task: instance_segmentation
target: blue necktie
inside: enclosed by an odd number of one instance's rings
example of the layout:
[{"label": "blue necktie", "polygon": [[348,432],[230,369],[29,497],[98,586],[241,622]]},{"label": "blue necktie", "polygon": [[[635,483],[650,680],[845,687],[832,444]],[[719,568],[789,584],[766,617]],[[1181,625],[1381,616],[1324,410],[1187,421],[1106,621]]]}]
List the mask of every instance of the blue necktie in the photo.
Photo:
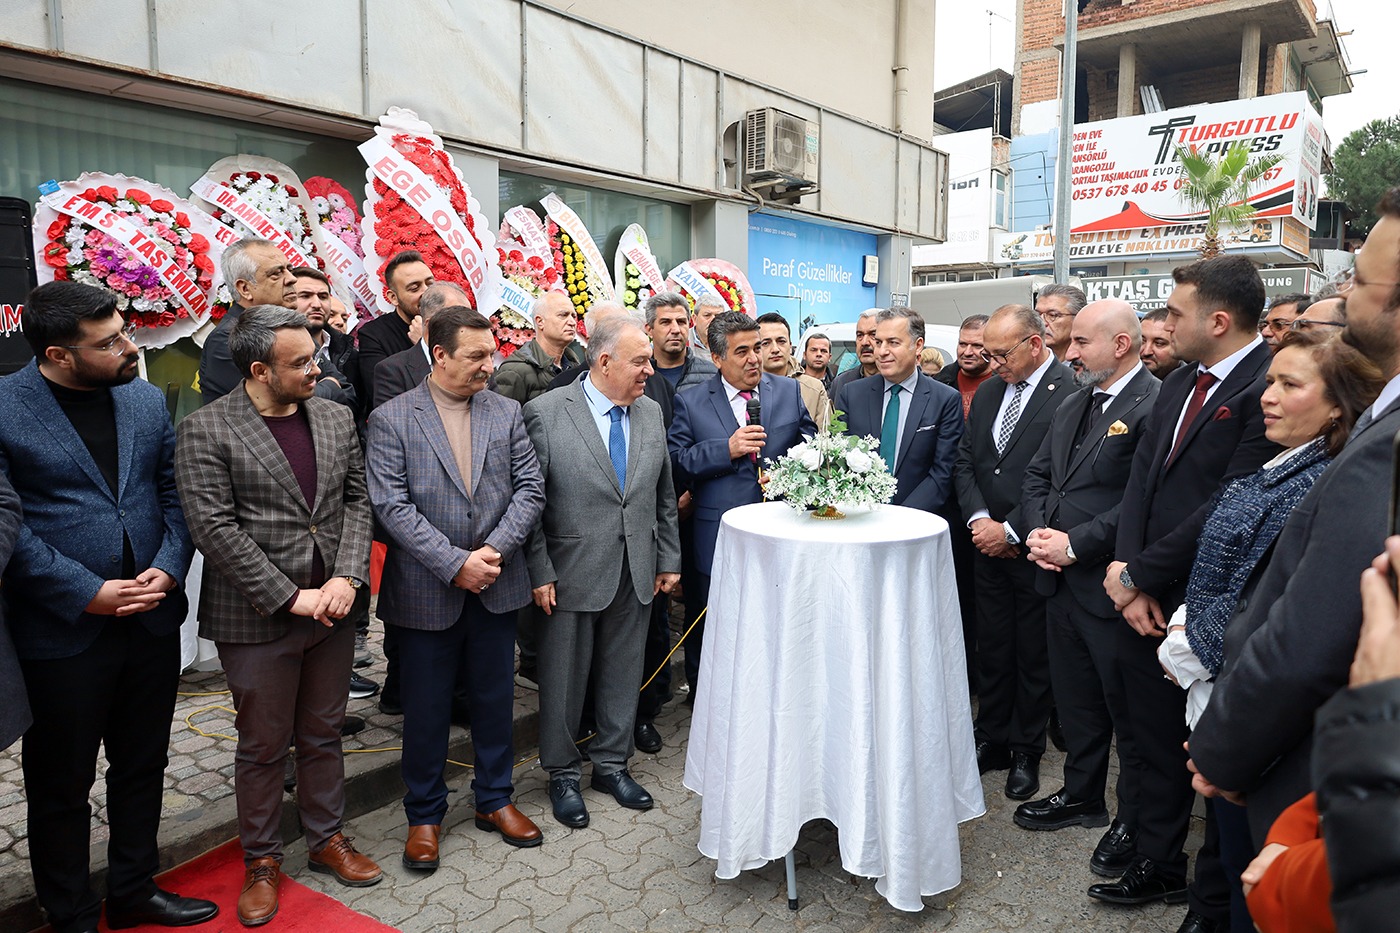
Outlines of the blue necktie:
[{"label": "blue necktie", "polygon": [[902,389],[902,385],[894,385],[889,388],[890,398],[885,410],[880,441],[880,452],[891,474],[895,473],[900,410],[900,393]]},{"label": "blue necktie", "polygon": [[611,422],[609,437],[609,455],[615,471],[620,490],[625,490],[626,470],[626,447],[622,421],[624,410],[618,406],[614,406],[608,411]]}]

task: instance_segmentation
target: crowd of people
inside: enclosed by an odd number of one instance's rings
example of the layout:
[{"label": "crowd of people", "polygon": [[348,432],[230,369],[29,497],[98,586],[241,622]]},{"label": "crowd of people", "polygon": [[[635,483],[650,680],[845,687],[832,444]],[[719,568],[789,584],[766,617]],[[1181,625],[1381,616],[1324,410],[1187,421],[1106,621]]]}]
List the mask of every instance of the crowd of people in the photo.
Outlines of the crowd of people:
[{"label": "crowd of people", "polygon": [[[489,320],[410,250],[389,261],[385,284],[395,310],[345,334],[345,312],[319,270],[291,267],[271,242],[249,238],[228,247],[221,261],[236,302],[204,342],[198,381],[204,405],[173,427],[161,391],[137,378],[138,352],[111,293],[66,281],[36,288],[23,313],[34,362],[0,382],[0,555],[11,651],[0,650],[0,742],[21,736],[34,888],[57,933],[95,930],[103,906],[89,879],[89,792],[104,748],[110,825],[107,926],[199,924],[217,913],[214,903],[157,888],[157,834],[189,569],[196,548],[205,560],[196,618],[217,648],[236,710],[235,792],[245,875],[236,913],[244,926],[267,924],[279,912],[283,788],[293,781],[312,868],[352,887],[377,884],[383,871],[343,833],[346,700],[381,690],[366,678],[371,542],[386,545],[377,609],[387,666],[379,708],[403,717],[404,869],[437,870],[449,792],[445,769],[451,724],[472,730],[474,826],[516,847],[540,846],[545,834],[514,805],[512,711],[516,683],[539,690],[540,753],[553,819],[571,829],[590,824],[582,780],[624,808],[650,809],[653,797],[628,771],[631,755],[663,746],[653,721],[672,696],[670,604],[685,607],[685,682],[694,701],[716,540],[724,512],[763,499],[762,466],[841,415],[847,432],[874,437],[897,486],[892,503],[946,517],[957,576],[980,772],[1004,771],[1020,828],[1107,827],[1086,865],[1104,879],[1086,893],[1104,904],[1187,903],[1179,932],[1374,928],[1393,897],[1395,855],[1367,864],[1354,841],[1394,817],[1394,763],[1363,754],[1370,735],[1393,732],[1400,644],[1395,597],[1383,574],[1400,556],[1400,538],[1382,556],[1400,380],[1400,192],[1396,190],[1337,296],[1266,298],[1251,262],[1227,255],[1178,267],[1168,306],[1146,315],[1065,284],[963,321],[951,362],[925,347],[925,321],[909,308],[868,309],[857,320],[854,364],[834,373],[831,338],[816,331],[797,344],[781,314],[747,315],[664,291],[647,298],[638,317],[609,302],[588,310],[585,346],[572,303],[556,292],[536,301],[533,339],[499,363]],[[1067,752],[1061,788],[1039,796],[1047,735]],[[1187,830],[1198,792],[1206,797],[1205,840],[1187,877]],[[1116,742],[1118,784],[1106,786]]]}]

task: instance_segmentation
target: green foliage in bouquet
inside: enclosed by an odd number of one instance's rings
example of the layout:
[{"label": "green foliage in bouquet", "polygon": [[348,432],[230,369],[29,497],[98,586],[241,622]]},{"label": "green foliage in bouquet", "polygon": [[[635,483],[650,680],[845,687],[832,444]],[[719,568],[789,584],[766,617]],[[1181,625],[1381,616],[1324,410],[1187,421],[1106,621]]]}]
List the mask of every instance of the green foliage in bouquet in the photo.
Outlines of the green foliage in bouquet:
[{"label": "green foliage in bouquet", "polygon": [[878,452],[878,441],[872,437],[845,436],[844,412],[833,411],[829,425],[812,439],[794,446],[767,470],[768,481],[763,492],[768,499],[782,499],[795,509],[868,507],[889,502],[896,490],[897,481],[889,472]]}]

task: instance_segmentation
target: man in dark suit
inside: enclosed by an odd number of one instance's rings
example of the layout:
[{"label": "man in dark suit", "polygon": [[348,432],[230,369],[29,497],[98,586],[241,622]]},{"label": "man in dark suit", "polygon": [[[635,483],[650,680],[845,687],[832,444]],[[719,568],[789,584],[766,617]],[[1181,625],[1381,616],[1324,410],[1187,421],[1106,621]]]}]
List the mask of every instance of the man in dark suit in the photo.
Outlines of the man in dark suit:
[{"label": "man in dark suit", "polygon": [[396,353],[411,349],[422,336],[422,323],[419,317],[419,304],[427,288],[434,283],[432,272],[418,251],[404,250],[394,255],[385,267],[386,293],[395,310],[389,314],[382,314],[359,327],[356,333],[359,351],[360,378],[370,398],[374,397],[372,384],[378,364]]},{"label": "man in dark suit", "polygon": [[879,437],[881,454],[898,484],[891,503],[932,512],[940,511],[953,494],[952,471],[964,429],[959,393],[921,373],[917,362],[923,348],[925,327],[922,317],[908,308],[897,307],[880,311],[876,318],[876,361],[881,375],[849,383],[836,401],[836,408],[844,412],[848,435]]},{"label": "man in dark suit", "polygon": [[[755,320],[737,312],[724,312],[711,321],[708,336],[712,357],[720,372],[706,382],[678,393],[667,443],[680,486],[690,489],[695,507],[693,541],[697,574],[694,613],[707,605],[714,550],[721,517],[731,507],[763,501],[758,469],[759,458],[774,460],[817,430],[804,404],[796,381],[762,372],[759,349],[760,329]],[[693,701],[698,680],[704,619],[690,631],[685,643],[685,667]],[[751,398],[760,402],[759,424],[748,425],[747,406]],[[690,610],[691,593],[686,592],[687,606]]]},{"label": "man in dark suit", "polygon": [[1043,319],[1026,305],[1004,305],[991,315],[984,332],[985,354],[998,378],[983,383],[974,397],[955,467],[956,492],[976,549],[974,572],[978,619],[978,717],[974,728],[980,772],[1010,768],[1005,790],[1008,797],[1022,801],[1034,795],[1039,786],[1039,762],[1044,750],[1051,695],[1046,646],[1045,601],[1035,587],[1035,569],[1023,556],[1023,544],[1030,531],[1021,506],[1025,470],[1047,433],[1056,409],[1072,393],[1072,373],[1049,352]]},{"label": "man in dark suit", "polygon": [[[1254,472],[1279,450],[1266,436],[1259,401],[1271,353],[1256,331],[1264,299],[1263,284],[1250,260],[1237,256],[1222,256],[1175,269],[1166,325],[1175,357],[1188,362],[1165,379],[1147,433],[1138,447],[1120,511],[1115,557],[1105,573],[1104,589],[1139,638],[1129,640],[1119,664],[1129,718],[1116,726],[1132,745],[1137,761],[1136,773],[1121,783],[1136,800],[1120,801],[1120,812],[1136,813],[1135,839],[1125,839],[1138,855],[1118,882],[1091,886],[1089,896],[1112,903],[1139,904],[1157,900],[1178,901],[1186,887],[1184,846],[1194,795],[1186,772],[1184,692],[1160,674],[1155,655],[1170,615],[1183,600],[1199,534],[1218,488],[1233,478]],[[1209,930],[1228,916],[1228,891],[1216,854],[1218,833],[1211,816],[1189,898],[1191,907],[1182,930]]]},{"label": "man in dark suit", "polygon": [[99,745],[106,749],[110,825],[107,919],[113,929],[148,923],[179,925],[202,922],[217,914],[215,904],[178,897],[155,887],[163,781],[180,668],[179,629],[188,608],[183,585],[193,552],[173,480],[174,435],[161,391],[137,377],[138,352],[111,292],[70,282],[53,282],[33,290],[25,304],[22,330],[37,359],[0,382],[0,465],[23,507],[23,525],[4,574],[3,597],[34,720],[22,743],[30,857],[37,897],[57,933],[96,930],[101,905],[89,881],[90,803]]},{"label": "man in dark suit", "polygon": [[[18,658],[3,615],[3,605],[0,603],[0,751],[7,749],[27,730],[33,721]],[[22,521],[22,512],[19,499],[4,472],[0,470],[0,571],[7,565],[18,537]]]},{"label": "man in dark suit", "polygon": [[244,309],[259,305],[293,306],[295,281],[286,258],[270,241],[254,237],[247,237],[227,247],[220,258],[223,278],[233,297],[233,304],[206,339],[201,351],[199,370],[199,382],[203,404],[207,404],[223,396],[241,384],[241,378],[229,352],[229,333]]},{"label": "man in dark suit", "polygon": [[1382,548],[1388,529],[1387,507],[1392,466],[1392,441],[1400,425],[1400,285],[1400,188],[1391,189],[1376,210],[1380,218],[1357,256],[1354,276],[1344,290],[1347,323],[1341,337],[1372,359],[1389,381],[1374,404],[1360,417],[1346,446],[1285,524],[1269,561],[1250,583],[1226,632],[1225,663],[1208,706],[1191,738],[1190,756],[1199,773],[1198,786],[1212,792],[1210,785],[1246,796],[1248,818],[1256,847],[1264,841],[1266,829],[1284,808],[1312,789],[1309,778],[1315,710],[1346,684],[1361,622],[1361,604],[1355,580]]},{"label": "man in dark suit", "polygon": [[401,664],[412,673],[401,686],[404,722],[402,765],[409,832],[402,862],[410,869],[433,872],[438,866],[439,835],[449,803],[445,772],[454,687],[466,667],[475,762],[472,781],[477,828],[501,833],[507,843],[524,848],[541,844],[540,830],[511,803],[514,613],[531,599],[523,546],[544,508],[544,485],[518,404],[485,389],[496,347],[487,318],[472,309],[456,306],[435,313],[427,325],[435,366],[428,380],[381,407],[371,416],[367,454],[369,492],[378,516],[393,544],[386,559],[378,612],[388,625],[399,630]]},{"label": "man in dark suit", "polygon": [[[1126,714],[1118,671],[1121,642],[1139,637],[1126,626],[1103,590],[1102,580],[1115,546],[1118,512],[1134,455],[1161,386],[1139,359],[1141,332],[1132,306],[1114,299],[1089,303],[1076,315],[1066,356],[1080,389],[1056,411],[1051,428],[1026,473],[1023,506],[1026,524],[1034,529],[1027,538],[1030,559],[1038,565],[1037,588],[1047,599],[1047,643],[1053,692],[1062,723],[1067,751],[1063,787],[1046,799],[1021,804],[1012,817],[1017,824],[1031,830],[1054,830],[1069,826],[1108,825],[1105,790],[1114,723]],[[1116,878],[1127,866],[1106,850],[1090,859],[1094,872]],[[1127,739],[1119,737],[1119,761],[1132,761],[1132,749]],[[1135,816],[1125,811],[1117,819],[1134,826]],[[1134,766],[1122,764],[1120,781]]]},{"label": "man in dark suit", "polygon": [[354,644],[354,629],[346,620],[357,590],[368,580],[371,510],[365,488],[363,460],[353,417],[346,407],[315,397],[315,347],[299,311],[261,305],[244,312],[230,334],[230,351],[245,380],[242,387],[187,417],[180,425],[175,467],[180,498],[193,521],[189,532],[206,559],[199,609],[201,636],[215,640],[237,711],[238,747],[235,764],[235,791],[246,873],[237,911],[244,925],[264,924],[277,913],[282,847],[280,828],[284,766],[290,740],[296,743],[297,800],[310,854],[309,866],[350,886],[372,885],[382,878],[377,864],[355,850],[343,832],[344,767],[340,744]]},{"label": "man in dark suit", "polygon": [[443,282],[430,285],[424,290],[418,305],[423,338],[407,349],[399,351],[381,361],[375,368],[370,383],[371,410],[404,393],[423,384],[432,369],[432,360],[427,344],[427,329],[432,317],[439,311],[448,306],[472,307],[462,288],[454,283]]},{"label": "man in dark suit", "polygon": [[534,603],[549,617],[539,631],[540,763],[550,774],[549,793],[555,819],[575,829],[589,825],[589,816],[580,791],[582,755],[575,741],[587,683],[593,679],[596,735],[585,752],[592,764],[591,787],[612,795],[624,808],[651,809],[654,799],[628,772],[650,604],[658,594],[670,592],[679,580],[680,556],[675,495],[660,408],[642,395],[651,360],[650,343],[639,325],[623,316],[602,319],[589,337],[589,374],[574,384],[537,396],[522,412],[545,479],[546,506],[528,545],[528,565]]},{"label": "man in dark suit", "polygon": [[[365,397],[358,387],[358,354],[353,345],[353,339],[326,327],[326,321],[330,306],[331,292],[328,277],[318,269],[307,267],[295,267],[291,270],[295,280],[292,306],[305,315],[308,329],[316,346],[316,360],[321,373],[317,381],[317,395],[345,405],[358,416],[362,410]],[[344,369],[341,364],[353,365],[351,372]]]}]

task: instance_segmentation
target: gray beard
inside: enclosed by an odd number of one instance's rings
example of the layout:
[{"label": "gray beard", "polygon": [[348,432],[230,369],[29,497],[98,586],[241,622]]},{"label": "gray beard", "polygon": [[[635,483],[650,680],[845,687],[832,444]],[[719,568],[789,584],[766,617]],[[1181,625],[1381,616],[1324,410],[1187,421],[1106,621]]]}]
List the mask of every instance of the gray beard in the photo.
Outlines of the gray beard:
[{"label": "gray beard", "polygon": [[1115,374],[1116,369],[1108,369],[1095,371],[1084,368],[1074,372],[1074,383],[1080,387],[1092,386],[1096,387],[1101,385]]}]

